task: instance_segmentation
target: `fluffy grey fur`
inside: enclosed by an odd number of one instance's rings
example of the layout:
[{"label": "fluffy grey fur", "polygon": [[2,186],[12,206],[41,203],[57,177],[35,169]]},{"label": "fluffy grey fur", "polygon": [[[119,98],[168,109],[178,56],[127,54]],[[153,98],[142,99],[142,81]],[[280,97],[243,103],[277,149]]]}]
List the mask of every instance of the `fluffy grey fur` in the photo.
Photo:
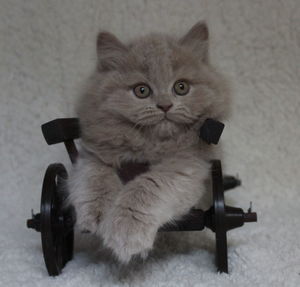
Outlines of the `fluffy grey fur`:
[{"label": "fluffy grey fur", "polygon": [[[72,170],[68,183],[69,201],[75,208],[78,228],[88,230],[102,238],[105,246],[111,249],[121,262],[128,262],[134,254],[145,256],[152,247],[159,227],[164,224],[182,216],[198,203],[203,203],[206,192],[204,181],[208,178],[210,166],[208,161],[214,156],[213,149],[197,137],[198,129],[207,117],[221,120],[228,114],[229,100],[228,88],[224,79],[210,64],[208,57],[208,30],[205,23],[199,22],[184,36],[180,39],[160,34],[152,34],[135,40],[127,44],[123,44],[112,34],[105,32],[99,34],[97,43],[98,55],[98,63],[87,90],[78,103],[78,115],[80,119],[82,132],[82,140],[79,160]],[[123,161],[149,161],[150,169],[126,184],[122,183],[116,171]],[[138,83],[146,83],[153,91],[148,98],[138,98],[132,90]],[[189,92],[183,96],[176,95],[173,86],[177,80],[185,80],[190,86]],[[172,106],[166,113],[156,106]]]}]

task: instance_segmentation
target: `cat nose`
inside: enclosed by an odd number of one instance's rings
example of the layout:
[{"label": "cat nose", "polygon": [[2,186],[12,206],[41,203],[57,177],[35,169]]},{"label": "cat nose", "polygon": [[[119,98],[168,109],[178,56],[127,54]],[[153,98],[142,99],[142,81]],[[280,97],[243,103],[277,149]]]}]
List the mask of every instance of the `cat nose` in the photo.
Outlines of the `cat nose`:
[{"label": "cat nose", "polygon": [[170,109],[173,105],[174,104],[163,105],[157,104],[157,108],[158,108],[164,111],[165,112],[167,112],[169,109],[170,111]]}]

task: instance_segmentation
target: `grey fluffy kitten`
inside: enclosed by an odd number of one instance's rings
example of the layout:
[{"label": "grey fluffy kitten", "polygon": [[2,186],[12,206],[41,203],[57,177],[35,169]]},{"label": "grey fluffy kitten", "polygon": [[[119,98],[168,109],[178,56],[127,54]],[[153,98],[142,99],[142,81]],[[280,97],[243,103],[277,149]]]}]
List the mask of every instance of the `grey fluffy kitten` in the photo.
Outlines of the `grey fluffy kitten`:
[{"label": "grey fluffy kitten", "polygon": [[[98,62],[88,89],[78,103],[78,115],[81,123],[82,137],[80,156],[72,171],[68,182],[69,202],[75,207],[77,226],[83,230],[87,230],[103,239],[104,245],[112,250],[120,261],[126,263],[134,255],[138,254],[145,257],[152,247],[159,227],[184,215],[195,205],[204,202],[206,191],[204,182],[209,176],[210,165],[209,160],[214,157],[213,148],[200,140],[197,134],[200,126],[206,118],[223,119],[228,112],[229,94],[225,79],[209,64],[208,53],[208,30],[205,23],[199,22],[194,26],[180,39],[160,34],[152,34],[137,39],[127,44],[122,43],[112,34],[105,32],[100,33],[97,40]],[[126,184],[122,183],[116,170],[125,161],[150,162],[150,169]]]}]

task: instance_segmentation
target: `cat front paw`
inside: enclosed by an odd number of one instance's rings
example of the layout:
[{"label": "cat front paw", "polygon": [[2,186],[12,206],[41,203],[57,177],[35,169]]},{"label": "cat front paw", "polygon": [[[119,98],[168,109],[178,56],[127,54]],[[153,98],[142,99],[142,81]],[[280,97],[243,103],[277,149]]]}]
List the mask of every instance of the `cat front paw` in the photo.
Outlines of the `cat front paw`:
[{"label": "cat front paw", "polygon": [[86,203],[81,204],[76,202],[73,204],[75,211],[76,223],[76,227],[82,232],[88,232],[94,234],[96,234],[98,230],[99,224],[102,217],[102,213],[99,209],[94,206],[89,205],[91,204],[84,204]]},{"label": "cat front paw", "polygon": [[139,255],[145,260],[149,252],[152,249],[157,230],[152,222],[151,224],[151,218],[149,215],[143,214],[130,208],[125,208],[119,207],[108,213],[100,224],[99,234],[103,239],[104,245],[112,250],[114,254],[121,263],[128,263],[134,255]]}]

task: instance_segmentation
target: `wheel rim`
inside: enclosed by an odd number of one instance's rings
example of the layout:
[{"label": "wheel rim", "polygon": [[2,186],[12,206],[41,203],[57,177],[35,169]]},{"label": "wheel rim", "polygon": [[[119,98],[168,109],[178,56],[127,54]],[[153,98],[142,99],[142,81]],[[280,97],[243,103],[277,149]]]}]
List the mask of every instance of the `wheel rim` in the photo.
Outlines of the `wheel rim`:
[{"label": "wheel rim", "polygon": [[218,159],[212,162],[212,186],[213,192],[214,214],[215,224],[216,246],[216,264],[219,272],[224,272],[228,273],[228,262],[227,247],[226,224],[225,220],[226,218],[224,197],[223,182],[221,163]]},{"label": "wheel rim", "polygon": [[46,266],[50,276],[55,276],[61,273],[61,271],[65,264],[72,258],[73,252],[73,231],[72,224],[66,227],[66,222],[70,222],[70,218],[72,217],[70,210],[63,210],[62,206],[64,198],[61,189],[63,180],[67,179],[67,174],[66,170],[62,164],[51,164],[48,168],[45,174],[42,191],[41,206],[41,234],[43,253]]}]

